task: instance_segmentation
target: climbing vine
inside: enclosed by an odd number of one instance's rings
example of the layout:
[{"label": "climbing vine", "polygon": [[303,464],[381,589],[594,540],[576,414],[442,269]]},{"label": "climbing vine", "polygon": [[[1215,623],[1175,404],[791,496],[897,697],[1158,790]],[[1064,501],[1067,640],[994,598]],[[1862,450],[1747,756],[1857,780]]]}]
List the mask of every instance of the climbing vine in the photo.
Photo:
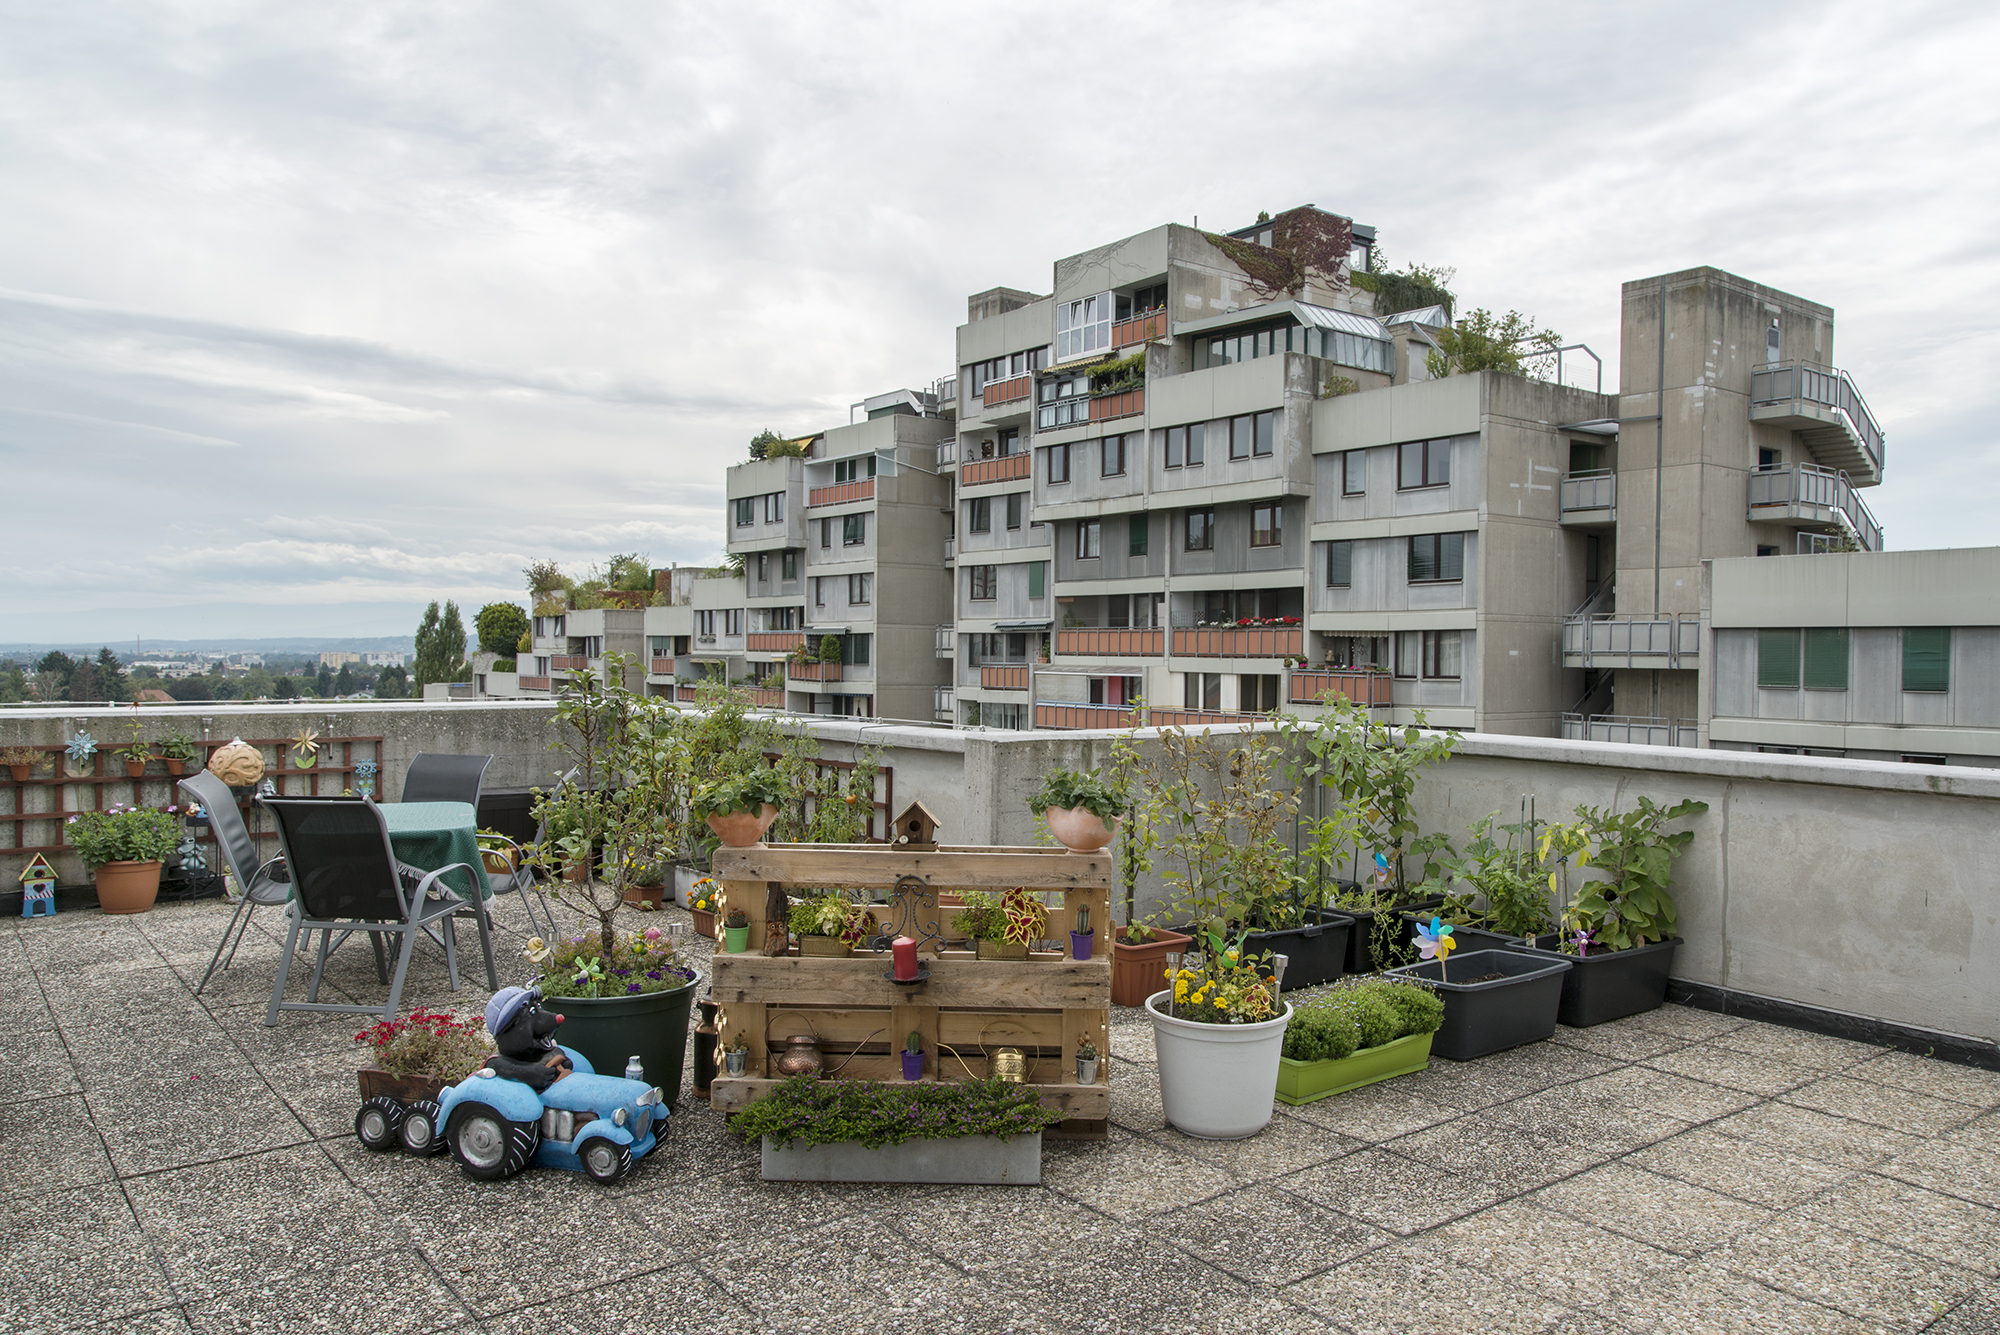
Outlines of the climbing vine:
[{"label": "climbing vine", "polygon": [[1242,270],[1254,292],[1266,300],[1302,293],[1308,281],[1315,277],[1334,290],[1346,287],[1345,270],[1353,242],[1350,220],[1305,205],[1271,217],[1272,244],[1268,247],[1237,238],[1204,232],[1204,236]]}]

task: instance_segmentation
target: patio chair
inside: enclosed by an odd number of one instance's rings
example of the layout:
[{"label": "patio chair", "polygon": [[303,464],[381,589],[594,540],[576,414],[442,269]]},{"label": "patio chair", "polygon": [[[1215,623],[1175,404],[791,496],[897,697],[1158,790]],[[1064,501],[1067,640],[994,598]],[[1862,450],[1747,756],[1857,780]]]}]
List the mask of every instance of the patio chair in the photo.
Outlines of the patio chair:
[{"label": "patio chair", "polygon": [[[528,854],[538,851],[548,837],[548,826],[545,820],[539,823],[534,840],[525,847],[504,836],[491,835],[483,836],[488,842],[498,839],[515,852],[515,869],[509,876],[503,877],[488,872],[496,896],[510,891],[519,893],[527,913],[531,933],[541,934],[545,922],[548,939],[554,939],[556,932],[552,910],[541,881],[547,876],[538,877],[536,868],[526,861]],[[576,780],[580,769],[572,768],[558,779],[552,790],[558,793]],[[542,919],[537,920],[529,890],[541,901]]]},{"label": "patio chair", "polygon": [[229,787],[213,774],[204,770],[179,780],[178,785],[188,798],[208,811],[213,837],[236,881],[242,896],[221,937],[212,960],[194,994],[199,996],[216,971],[229,966],[249,924],[249,911],[255,907],[284,905],[291,899],[292,884],[282,855],[259,864],[255,845]]},{"label": "patio chair", "polygon": [[[453,915],[469,905],[439,879],[452,871],[471,868],[461,863],[419,873],[396,859],[382,814],[373,802],[323,798],[267,798],[294,881],[295,907],[265,1023],[275,1026],[283,1009],[395,1016],[417,937],[440,925],[451,989],[459,987]],[[318,1002],[318,994],[336,930],[343,937],[356,931],[369,933],[379,975],[384,974],[383,936],[398,937],[397,960],[386,1003],[381,1007]],[[282,998],[300,932],[322,931],[322,938],[306,1002],[287,1002]],[[487,915],[474,914],[490,989],[498,988]]]},{"label": "patio chair", "polygon": [[464,755],[433,753],[420,753],[412,759],[407,768],[400,799],[404,803],[433,802],[462,802],[478,809],[484,773],[495,757],[489,755]]}]

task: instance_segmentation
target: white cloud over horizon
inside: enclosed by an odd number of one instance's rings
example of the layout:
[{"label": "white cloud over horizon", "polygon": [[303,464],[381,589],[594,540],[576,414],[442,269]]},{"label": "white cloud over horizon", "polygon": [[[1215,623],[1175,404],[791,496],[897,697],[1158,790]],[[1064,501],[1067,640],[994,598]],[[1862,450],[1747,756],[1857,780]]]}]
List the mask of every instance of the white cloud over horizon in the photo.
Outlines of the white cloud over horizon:
[{"label": "white cloud over horizon", "polygon": [[1984,69],[2000,48],[2000,13],[1973,4],[1588,7],[1015,6],[1010,8],[488,4],[285,6],[212,2],[19,9],[0,19],[0,326],[0,641],[409,632],[424,602],[520,597],[519,567],[546,556],[573,568],[631,549],[665,562],[710,560],[722,547],[721,473],[760,427],[801,432],[844,421],[854,399],[948,374],[965,294],[1001,284],[1046,292],[1052,260],[1172,219],[1225,227],[1308,200],[1377,226],[1390,259],[1453,266],[1466,304],[1519,309],[1604,355],[1615,385],[1620,282],[1708,263],[1836,307],[1836,362],[1852,372],[1890,438],[1887,483],[1867,496],[1895,547],[1993,544],[2000,459],[1994,428],[2000,247],[1990,227],[2000,156]]}]

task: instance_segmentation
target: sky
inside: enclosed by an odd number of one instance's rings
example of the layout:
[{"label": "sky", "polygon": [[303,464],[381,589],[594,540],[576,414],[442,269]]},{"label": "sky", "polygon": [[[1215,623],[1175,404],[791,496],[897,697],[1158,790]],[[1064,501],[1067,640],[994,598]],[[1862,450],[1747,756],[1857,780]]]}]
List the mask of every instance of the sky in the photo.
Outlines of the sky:
[{"label": "sky", "polygon": [[1173,220],[1222,230],[1306,201],[1376,226],[1387,260],[1451,266],[1462,305],[1518,310],[1601,354],[1616,385],[1619,283],[1708,263],[1836,308],[1836,352],[1889,436],[1886,482],[1866,495],[1894,548],[2000,543],[2000,328],[2000,93],[2000,7],[1974,4],[1370,5],[1111,3],[1092,5],[506,4],[0,3],[0,642],[161,637],[409,634],[430,599],[522,599],[521,566],[548,557],[576,574],[615,551],[647,552],[654,564],[713,561],[722,550],[722,473],[761,427],[795,435],[845,422],[856,399],[950,374],[966,295],[998,285],[1048,292],[1053,260]]}]

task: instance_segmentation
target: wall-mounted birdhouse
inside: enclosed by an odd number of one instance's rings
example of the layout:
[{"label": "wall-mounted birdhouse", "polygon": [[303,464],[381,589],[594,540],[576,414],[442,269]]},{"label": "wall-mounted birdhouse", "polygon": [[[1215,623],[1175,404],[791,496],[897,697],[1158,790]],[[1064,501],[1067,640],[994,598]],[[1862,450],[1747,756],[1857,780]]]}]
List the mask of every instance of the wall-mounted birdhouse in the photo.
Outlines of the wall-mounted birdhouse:
[{"label": "wall-mounted birdhouse", "polygon": [[23,891],[22,917],[29,918],[54,915],[54,895],[57,877],[55,870],[44,855],[36,853],[19,876]]},{"label": "wall-mounted birdhouse", "polygon": [[938,820],[921,801],[914,801],[895,819],[892,842],[897,848],[910,851],[935,851],[937,843]]}]

